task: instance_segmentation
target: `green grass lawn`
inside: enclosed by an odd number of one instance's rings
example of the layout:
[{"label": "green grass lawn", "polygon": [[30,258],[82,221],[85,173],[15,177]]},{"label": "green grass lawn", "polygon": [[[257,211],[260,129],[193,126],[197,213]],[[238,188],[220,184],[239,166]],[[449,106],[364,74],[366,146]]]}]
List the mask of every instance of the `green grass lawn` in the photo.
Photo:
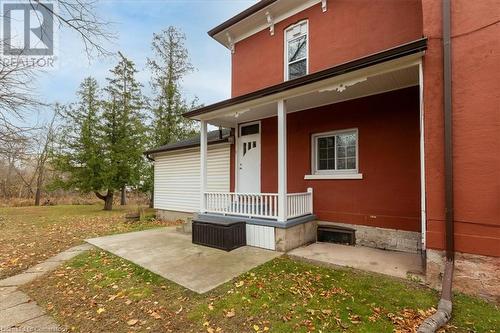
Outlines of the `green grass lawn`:
[{"label": "green grass lawn", "polygon": [[[199,295],[111,254],[97,250],[93,250],[74,259],[53,273],[23,288],[29,294],[62,324],[70,330],[80,332],[298,332],[413,332],[422,319],[432,313],[439,294],[416,283],[348,269],[335,269],[320,267],[282,257],[260,266],[207,294]],[[453,319],[446,332],[496,332],[500,326],[500,311],[496,306],[468,296],[455,295]]]},{"label": "green grass lawn", "polygon": [[[127,223],[124,215],[128,212],[137,211],[137,206],[118,206],[112,211],[102,211],[102,205],[62,205],[60,206],[25,207],[0,208],[0,279],[14,275],[72,246],[80,244],[87,238],[116,233],[139,230],[166,225],[168,224],[146,218],[142,221],[131,223]],[[150,218],[153,211],[148,211]]]}]

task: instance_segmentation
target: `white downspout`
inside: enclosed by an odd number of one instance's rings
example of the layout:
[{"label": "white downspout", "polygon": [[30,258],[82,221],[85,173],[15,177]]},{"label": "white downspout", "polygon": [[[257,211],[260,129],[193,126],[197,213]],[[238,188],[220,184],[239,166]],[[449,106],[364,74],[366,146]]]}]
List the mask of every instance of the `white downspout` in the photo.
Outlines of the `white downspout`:
[{"label": "white downspout", "polygon": [[426,190],[425,163],[425,143],[424,120],[424,103],[423,92],[424,94],[423,86],[424,82],[423,77],[423,65],[421,60],[419,63],[419,92],[420,122],[420,165],[421,209],[421,239],[422,251],[426,250]]}]

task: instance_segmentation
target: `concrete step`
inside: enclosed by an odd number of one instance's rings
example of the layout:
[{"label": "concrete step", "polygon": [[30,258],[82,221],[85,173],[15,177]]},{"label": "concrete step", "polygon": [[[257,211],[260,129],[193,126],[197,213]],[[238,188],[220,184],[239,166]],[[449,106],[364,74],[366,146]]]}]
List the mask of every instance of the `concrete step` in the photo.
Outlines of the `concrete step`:
[{"label": "concrete step", "polygon": [[315,243],[310,245],[292,250],[287,254],[291,257],[321,264],[350,267],[357,269],[389,275],[401,278],[421,278],[423,273],[423,263],[420,254],[416,254],[383,250],[360,246],[350,246],[328,243]]},{"label": "concrete step", "polygon": [[189,234],[192,233],[192,218],[187,218],[185,222],[182,224],[176,227],[176,229],[178,232],[185,233]]}]

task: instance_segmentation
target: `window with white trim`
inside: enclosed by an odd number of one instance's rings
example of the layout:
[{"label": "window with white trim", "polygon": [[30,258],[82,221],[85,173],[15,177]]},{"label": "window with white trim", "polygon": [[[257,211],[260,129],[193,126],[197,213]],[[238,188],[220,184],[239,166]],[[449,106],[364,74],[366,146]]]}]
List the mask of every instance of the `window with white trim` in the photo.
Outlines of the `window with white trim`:
[{"label": "window with white trim", "polygon": [[286,80],[294,79],[306,75],[308,72],[308,21],[302,21],[285,29],[285,76]]},{"label": "window with white trim", "polygon": [[320,175],[329,175],[351,173],[358,173],[358,129],[345,130],[314,134],[312,138],[313,157],[312,158],[313,174]]}]

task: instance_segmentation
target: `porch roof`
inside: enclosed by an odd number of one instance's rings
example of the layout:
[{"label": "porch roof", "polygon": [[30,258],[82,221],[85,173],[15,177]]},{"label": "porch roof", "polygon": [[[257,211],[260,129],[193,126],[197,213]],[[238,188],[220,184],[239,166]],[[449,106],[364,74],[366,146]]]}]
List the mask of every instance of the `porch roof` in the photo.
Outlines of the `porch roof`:
[{"label": "porch roof", "polygon": [[[146,156],[152,155],[165,152],[196,147],[200,147],[200,135],[198,134],[193,137],[178,141],[168,144],[151,149],[144,152]],[[229,129],[214,130],[207,133],[207,144],[213,144],[227,142],[230,135],[231,134]]]},{"label": "porch roof", "polygon": [[[261,89],[253,92],[228,99],[184,113],[186,117],[199,120],[206,120],[213,125],[232,126],[236,123],[253,120],[248,117],[237,118],[248,111],[261,109],[260,115],[264,116],[265,112],[261,106],[273,103],[280,99],[302,96],[296,101],[297,105],[289,108],[292,112],[320,105],[308,106],[304,104],[304,96],[313,92],[323,94],[311,96],[317,101],[324,100],[323,106],[330,99],[332,104],[349,98],[335,98],[331,95],[325,94],[332,91],[341,94],[349,87],[360,83],[364,83],[366,87],[363,91],[357,92],[354,97],[360,97],[382,91],[392,90],[418,84],[418,69],[415,65],[415,61],[419,60],[427,46],[427,38],[422,38],[414,41],[351,61],[317,72]],[[399,76],[390,77],[391,84],[378,84],[378,82],[364,82],[369,78],[376,76],[380,78],[384,74],[397,72]]]}]

